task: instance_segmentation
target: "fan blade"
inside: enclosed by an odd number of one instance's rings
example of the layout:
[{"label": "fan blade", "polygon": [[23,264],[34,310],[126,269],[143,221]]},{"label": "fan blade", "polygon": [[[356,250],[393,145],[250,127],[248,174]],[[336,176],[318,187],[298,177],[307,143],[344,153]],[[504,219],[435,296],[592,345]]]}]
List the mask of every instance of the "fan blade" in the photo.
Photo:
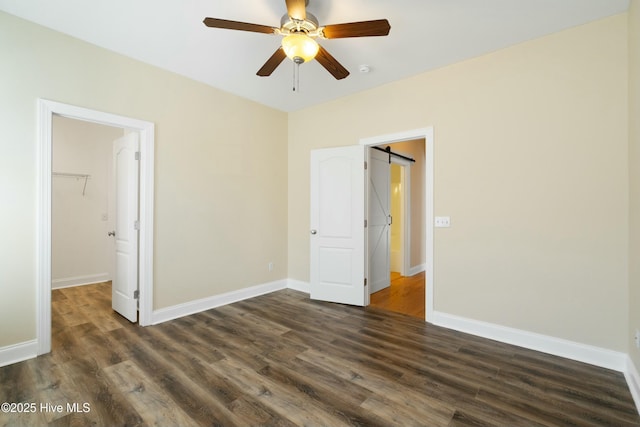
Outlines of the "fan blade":
[{"label": "fan blade", "polygon": [[206,26],[214,28],[228,29],[270,34],[274,34],[276,29],[273,27],[262,25],[242,22],[206,17],[203,22]]},{"label": "fan blade", "polygon": [[324,26],[323,33],[326,39],[357,37],[378,36],[385,36],[389,34],[391,28],[389,22],[386,19],[376,20],[330,25]]},{"label": "fan blade", "polygon": [[345,68],[331,55],[321,46],[319,46],[319,51],[315,58],[318,62],[338,80],[345,78],[351,73]]},{"label": "fan blade", "polygon": [[286,0],[287,11],[290,18],[298,20],[302,20],[306,19],[306,0]]},{"label": "fan blade", "polygon": [[257,73],[257,75],[263,77],[270,76],[273,72],[280,64],[286,57],[286,55],[282,47],[279,47],[273,55],[271,56]]}]

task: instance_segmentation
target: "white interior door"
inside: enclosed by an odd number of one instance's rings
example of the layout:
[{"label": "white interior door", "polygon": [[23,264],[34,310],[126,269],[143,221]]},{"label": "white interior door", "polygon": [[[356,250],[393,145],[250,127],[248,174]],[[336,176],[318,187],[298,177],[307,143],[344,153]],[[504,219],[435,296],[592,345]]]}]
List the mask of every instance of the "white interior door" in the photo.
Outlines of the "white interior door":
[{"label": "white interior door", "polygon": [[391,219],[390,210],[391,206],[390,197],[390,169],[389,154],[372,148],[369,151],[369,160],[368,225],[368,244],[370,293],[373,293],[390,286],[390,257]]},{"label": "white interior door", "polygon": [[310,295],[314,299],[363,306],[366,302],[364,241],[365,197],[364,145],[316,150],[311,151],[310,185]]},{"label": "white interior door", "polygon": [[112,308],[132,322],[137,322],[138,259],[138,232],[137,228],[138,214],[138,161],[136,157],[139,145],[139,133],[133,132],[113,142],[113,176],[115,180],[115,250],[114,275],[112,279]]}]

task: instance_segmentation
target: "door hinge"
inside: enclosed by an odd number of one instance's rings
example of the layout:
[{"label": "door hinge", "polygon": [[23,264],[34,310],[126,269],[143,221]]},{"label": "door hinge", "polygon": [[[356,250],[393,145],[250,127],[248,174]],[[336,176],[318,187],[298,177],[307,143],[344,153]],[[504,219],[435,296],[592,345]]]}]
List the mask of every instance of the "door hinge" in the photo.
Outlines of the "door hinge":
[{"label": "door hinge", "polygon": [[135,299],[139,299],[139,290],[135,290],[134,293],[133,298]]},{"label": "door hinge", "polygon": [[135,153],[135,160],[138,160],[139,162],[140,158],[140,152],[138,151],[136,152]]},{"label": "door hinge", "polygon": [[366,160],[364,163],[364,169],[367,170],[368,164]]},{"label": "door hinge", "polygon": [[136,230],[140,230],[140,224],[139,220],[135,220],[134,223],[134,229]]},{"label": "door hinge", "polygon": [[364,278],[364,285],[366,288],[367,284],[367,278]]},{"label": "door hinge", "polygon": [[364,227],[367,228],[368,224],[367,220],[365,218],[364,223]]}]

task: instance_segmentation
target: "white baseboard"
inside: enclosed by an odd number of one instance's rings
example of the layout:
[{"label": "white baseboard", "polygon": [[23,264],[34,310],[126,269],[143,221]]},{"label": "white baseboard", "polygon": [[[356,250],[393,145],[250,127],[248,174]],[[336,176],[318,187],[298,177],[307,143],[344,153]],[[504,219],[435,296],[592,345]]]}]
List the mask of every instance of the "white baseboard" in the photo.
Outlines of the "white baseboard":
[{"label": "white baseboard", "polygon": [[288,279],[287,282],[287,288],[290,289],[310,294],[310,286],[309,282],[306,282],[292,279]]},{"label": "white baseboard", "polygon": [[625,378],[628,385],[635,404],[638,411],[640,414],[640,376],[634,364],[629,356],[627,356],[626,362],[626,369],[624,372]]},{"label": "white baseboard", "polygon": [[407,277],[410,277],[420,273],[426,270],[426,264],[423,264],[411,267],[410,267],[407,273]]},{"label": "white baseboard", "polygon": [[279,290],[286,289],[288,280],[284,279],[243,289],[209,297],[153,311],[151,324],[156,324],[197,313],[225,305],[244,300]]},{"label": "white baseboard", "polygon": [[111,280],[109,273],[100,273],[98,274],[88,275],[73,277],[57,279],[52,279],[52,289],[57,289],[78,286],[87,285],[105,282]]},{"label": "white baseboard", "polygon": [[621,372],[627,372],[627,354],[620,352],[540,334],[475,320],[439,312],[433,312],[433,324],[482,337],[570,359]]},{"label": "white baseboard", "polygon": [[29,359],[34,358],[37,356],[38,347],[37,340],[32,340],[0,348],[0,367],[9,365]]}]

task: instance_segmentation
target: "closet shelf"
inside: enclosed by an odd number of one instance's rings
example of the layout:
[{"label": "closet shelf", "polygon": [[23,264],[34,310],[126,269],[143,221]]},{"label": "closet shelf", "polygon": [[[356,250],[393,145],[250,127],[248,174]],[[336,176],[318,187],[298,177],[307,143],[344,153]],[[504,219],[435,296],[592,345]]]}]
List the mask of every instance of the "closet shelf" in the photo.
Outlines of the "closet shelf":
[{"label": "closet shelf", "polygon": [[85,193],[88,179],[92,176],[88,174],[69,173],[61,172],[54,172],[51,174],[55,177],[63,177],[80,179],[84,179],[84,184],[82,194],[84,197]]}]

